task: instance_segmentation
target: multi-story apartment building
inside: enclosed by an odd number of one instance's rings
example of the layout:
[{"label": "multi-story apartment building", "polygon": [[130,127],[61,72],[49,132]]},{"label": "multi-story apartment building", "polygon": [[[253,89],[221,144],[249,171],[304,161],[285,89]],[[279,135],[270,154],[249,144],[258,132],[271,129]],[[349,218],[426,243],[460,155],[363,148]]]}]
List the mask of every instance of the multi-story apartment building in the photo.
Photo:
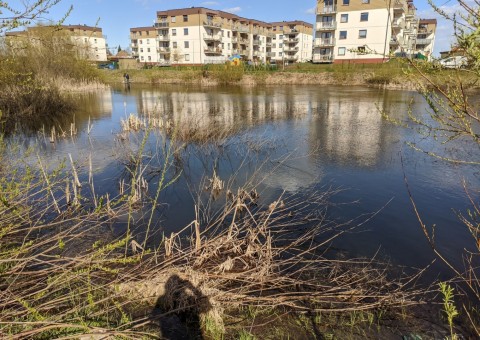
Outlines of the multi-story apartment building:
[{"label": "multi-story apartment building", "polygon": [[417,31],[416,42],[416,51],[423,54],[429,58],[431,58],[432,53],[434,48],[435,36],[436,29],[437,25],[437,19],[419,19],[419,23]]},{"label": "multi-story apartment building", "polygon": [[[313,61],[319,63],[366,62],[383,62],[392,54],[402,55],[410,57],[419,52],[429,57],[433,48],[435,26],[428,26],[431,32],[429,36],[431,40],[429,44],[422,43],[417,45],[417,32],[419,28],[419,20],[415,15],[416,10],[411,0],[318,0],[316,9],[317,19],[316,19]],[[424,19],[429,22],[434,20]]]},{"label": "multi-story apartment building", "polygon": [[295,21],[287,22],[275,22],[271,24],[273,32],[272,52],[272,58],[278,61],[282,60],[288,63],[295,62],[301,62],[310,61],[312,57],[313,41],[313,26],[303,21]]},{"label": "multi-story apartment building", "polygon": [[150,63],[154,63],[158,62],[157,40],[156,29],[155,27],[139,27],[135,28],[131,28],[130,33],[132,56],[136,58],[142,62]]},{"label": "multi-story apartment building", "polygon": [[[208,9],[200,6],[191,8],[177,9],[157,12],[157,17],[155,25],[156,33],[150,28],[131,28],[132,50],[140,62],[149,62],[161,64],[195,64],[222,63],[235,55],[239,55],[245,60],[262,63],[277,61],[293,62],[311,60],[313,25],[300,21],[270,23],[244,18],[227,12]],[[143,55],[140,51],[141,43],[145,44],[145,39],[150,39],[153,31],[155,35],[157,56],[147,55],[145,51],[145,45]],[[283,50],[287,45],[287,51]]]},{"label": "multi-story apartment building", "polygon": [[[58,27],[52,27],[52,34],[64,34],[69,37],[75,47],[79,57],[82,58],[93,61],[107,61],[107,52],[106,37],[102,33],[102,29],[98,27],[94,27],[83,25],[63,25]],[[49,29],[49,26],[38,26],[36,27],[31,27],[24,31],[6,32],[6,44],[13,52],[18,51],[21,53],[23,43],[38,43],[36,38],[42,30]]]}]

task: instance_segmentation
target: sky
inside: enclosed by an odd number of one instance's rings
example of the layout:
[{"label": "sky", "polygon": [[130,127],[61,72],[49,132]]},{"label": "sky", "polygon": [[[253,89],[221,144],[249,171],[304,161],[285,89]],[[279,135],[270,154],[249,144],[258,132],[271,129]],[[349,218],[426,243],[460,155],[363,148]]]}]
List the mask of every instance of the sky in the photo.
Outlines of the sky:
[{"label": "sky", "polygon": [[[313,24],[315,20],[315,12],[316,0],[277,0],[273,1],[265,0],[219,0],[215,1],[173,0],[63,0],[44,16],[47,19],[57,21],[65,15],[69,7],[73,5],[73,9],[64,24],[82,24],[101,27],[107,38],[107,43],[111,49],[121,46],[125,50],[129,45],[129,30],[133,27],[148,26],[153,25],[157,11],[197,6],[230,12],[246,18],[255,19],[267,22],[280,21],[302,20]],[[433,11],[426,0],[413,0],[417,10],[417,16],[421,18],[437,18],[439,22],[436,35],[434,55],[438,56],[440,51],[448,51],[453,41],[452,35],[453,31],[452,25]],[[456,0],[434,0],[435,3],[448,13],[452,13],[459,8]]]}]

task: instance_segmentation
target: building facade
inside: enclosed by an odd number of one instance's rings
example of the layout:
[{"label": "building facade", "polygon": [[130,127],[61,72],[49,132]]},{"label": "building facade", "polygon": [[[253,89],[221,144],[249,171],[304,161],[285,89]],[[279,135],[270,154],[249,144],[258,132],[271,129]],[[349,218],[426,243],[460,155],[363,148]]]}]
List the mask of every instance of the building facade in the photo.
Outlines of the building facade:
[{"label": "building facade", "polygon": [[131,28],[130,33],[132,56],[142,62],[149,63],[158,63],[158,56],[156,34],[156,27],[138,27],[136,28]]},{"label": "building facade", "polygon": [[39,39],[35,39],[43,32],[49,30],[51,36],[57,37],[51,41],[54,41],[63,35],[69,38],[72,42],[78,57],[93,61],[107,61],[107,50],[106,37],[102,33],[102,29],[98,27],[94,27],[83,25],[62,25],[58,27],[41,26],[31,27],[24,31],[6,32],[6,45],[12,52],[19,51],[20,54],[26,44],[37,44]]},{"label": "building facade", "polygon": [[[329,63],[358,62],[362,63],[375,62],[382,62],[386,60],[392,55],[411,57],[420,53],[430,59],[432,53],[435,35],[436,23],[435,19],[422,19],[422,25],[416,15],[416,10],[413,4],[413,0],[317,0],[313,62],[320,63]],[[419,35],[419,31],[424,31],[428,30],[428,39],[426,32]]]},{"label": "building facade", "polygon": [[[238,54],[243,60],[258,63],[264,63],[283,62],[288,63],[311,60],[313,31],[313,25],[300,21],[270,23],[244,18],[227,12],[213,10],[201,7],[178,9],[157,12],[155,27],[143,27],[130,29],[131,35],[132,50],[140,62],[149,62],[161,65],[176,64],[198,64],[223,63],[233,56]],[[155,47],[157,55],[153,56],[145,52],[146,39],[151,39],[153,33],[155,37]]]}]

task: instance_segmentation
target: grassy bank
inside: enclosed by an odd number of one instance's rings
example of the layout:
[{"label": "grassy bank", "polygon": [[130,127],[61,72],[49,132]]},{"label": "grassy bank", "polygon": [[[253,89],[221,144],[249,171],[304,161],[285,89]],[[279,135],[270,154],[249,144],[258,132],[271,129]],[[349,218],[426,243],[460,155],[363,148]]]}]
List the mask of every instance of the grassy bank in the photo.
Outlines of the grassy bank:
[{"label": "grassy bank", "polygon": [[40,119],[54,121],[67,112],[71,112],[75,104],[74,100],[66,93],[82,89],[104,87],[101,75],[93,64],[78,57],[78,51],[72,44],[69,36],[51,27],[35,29],[35,36],[27,39],[19,37],[15,40],[9,40],[10,48],[0,51],[0,119],[3,131],[10,132],[18,125],[24,128],[28,128],[29,120]]},{"label": "grassy bank", "polygon": [[[309,63],[297,64],[281,68],[266,69],[261,67],[256,68],[251,66],[239,67],[234,67],[223,65],[208,65],[200,67],[166,67],[136,70],[128,70],[132,82],[148,84],[196,84],[208,86],[227,84],[238,85],[276,85],[299,84],[324,85],[358,85],[405,89],[416,89],[418,82],[424,83],[426,81],[416,75],[415,68],[410,64],[400,60],[394,60],[381,64],[313,64]],[[476,87],[476,77],[467,72],[462,71],[438,69],[430,64],[418,64],[424,70],[437,82],[445,85],[454,84],[457,78],[461,78],[467,87]],[[122,82],[124,71],[116,70],[102,70],[104,78],[107,83],[115,83]]]}]

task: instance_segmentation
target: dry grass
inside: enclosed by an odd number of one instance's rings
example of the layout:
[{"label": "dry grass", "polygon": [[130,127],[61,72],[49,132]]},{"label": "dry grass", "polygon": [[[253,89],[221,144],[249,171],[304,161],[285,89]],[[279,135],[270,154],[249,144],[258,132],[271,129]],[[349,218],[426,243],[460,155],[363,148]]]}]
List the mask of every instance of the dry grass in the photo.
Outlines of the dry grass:
[{"label": "dry grass", "polygon": [[[174,313],[197,315],[204,330],[214,328],[223,332],[225,318],[243,305],[300,313],[311,311],[327,311],[344,312],[404,307],[420,303],[423,292],[413,288],[414,277],[392,279],[388,277],[389,266],[373,259],[332,259],[325,255],[331,241],[363,222],[356,221],[340,225],[328,219],[329,200],[334,191],[313,192],[299,196],[283,194],[274,200],[265,202],[252,181],[241,188],[234,188],[214,171],[213,180],[201,183],[195,210],[195,219],[181,230],[166,236],[160,244],[147,244],[154,209],[159,205],[158,193],[175,179],[165,174],[182,148],[175,142],[165,146],[163,168],[157,171],[159,184],[157,193],[150,193],[144,175],[150,165],[144,162],[144,147],[150,133],[147,129],[138,149],[129,156],[127,177],[118,196],[109,195],[96,196],[93,184],[92,164],[85,166],[70,158],[55,169],[48,169],[39,157],[35,167],[23,164],[22,157],[15,157],[15,150],[2,145],[3,156],[18,160],[1,168],[0,195],[0,335],[10,338],[73,338],[95,336],[134,338],[158,335],[158,322]],[[273,175],[260,169],[252,178],[263,178]],[[119,236],[114,234],[115,227],[122,227],[126,232]],[[205,183],[210,183],[209,195],[204,193]],[[222,209],[217,209],[219,196],[223,199]],[[179,135],[174,127],[172,137]],[[142,237],[135,230],[142,230]]]}]

